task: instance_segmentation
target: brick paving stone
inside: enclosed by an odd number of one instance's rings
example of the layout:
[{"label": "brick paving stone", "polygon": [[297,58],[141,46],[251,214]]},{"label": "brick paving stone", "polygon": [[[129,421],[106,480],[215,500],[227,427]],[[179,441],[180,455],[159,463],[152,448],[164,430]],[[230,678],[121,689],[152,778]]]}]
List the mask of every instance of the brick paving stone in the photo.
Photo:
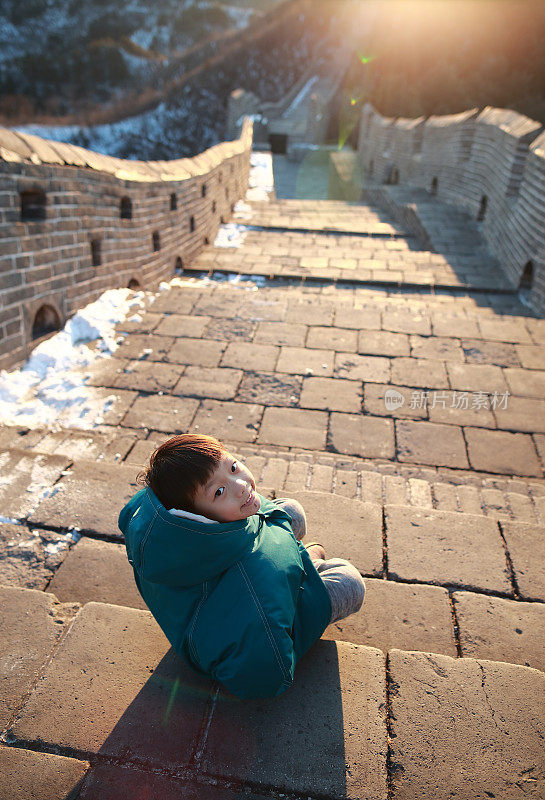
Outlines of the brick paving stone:
[{"label": "brick paving stone", "polygon": [[236,393],[243,374],[241,370],[219,367],[208,368],[210,367],[187,366],[172,391],[173,395],[185,397],[200,397],[224,400],[233,399]]},{"label": "brick paving stone", "polygon": [[331,325],[333,317],[333,306],[329,304],[325,305],[311,304],[290,302],[289,306],[285,319],[286,322],[295,323],[301,323],[307,325]]},{"label": "brick paving stone", "polygon": [[447,368],[450,384],[453,389],[472,392],[484,392],[488,394],[495,392],[503,393],[508,389],[502,374],[502,370],[498,367],[490,365],[462,364],[450,363],[449,361]]},{"label": "brick paving stone", "polygon": [[332,412],[330,423],[330,437],[331,443],[336,452],[351,455],[361,456],[367,458],[394,458],[394,432],[392,420],[366,415],[358,415]]},{"label": "brick paving stone", "polygon": [[155,335],[160,335],[172,337],[181,337],[200,338],[211,319],[211,316],[203,316],[176,314],[160,318],[161,321],[154,331]]},{"label": "brick paving stone", "polygon": [[505,342],[522,343],[531,343],[531,339],[523,319],[500,319],[496,317],[479,319],[479,326],[485,339]]},{"label": "brick paving stone", "polygon": [[298,376],[291,376],[281,373],[252,372],[244,374],[237,393],[237,399],[246,402],[258,402],[264,405],[285,406],[297,406],[300,396],[302,379]]},{"label": "brick paving stone", "polygon": [[458,800],[481,800],[489,797],[508,798],[540,797],[545,789],[543,773],[543,740],[545,733],[545,674],[529,668],[485,660],[451,658],[444,655],[408,652],[395,649],[389,655],[390,701],[391,705],[390,782],[392,797],[414,800],[437,800],[440,796]]},{"label": "brick paving stone", "polygon": [[170,363],[174,363],[201,366],[213,367],[218,366],[221,357],[226,346],[225,343],[213,340],[184,338],[178,338],[170,349],[166,359]]},{"label": "brick paving stone", "polygon": [[269,444],[317,450],[323,450],[326,444],[327,422],[327,413],[322,411],[271,407],[265,409],[258,438],[259,444]]},{"label": "brick paving stone", "polygon": [[271,371],[275,369],[276,364],[280,350],[280,348],[276,346],[242,342],[230,342],[227,347],[221,359],[222,366],[252,370],[258,370]]},{"label": "brick paving stone", "polygon": [[500,490],[483,487],[481,494],[487,515],[492,516],[498,519],[509,519],[511,515],[507,500],[506,494]]},{"label": "brick paving stone", "polygon": [[381,318],[380,311],[375,308],[367,306],[368,307],[356,307],[352,308],[342,307],[337,308],[335,312],[335,326],[342,328],[351,328],[359,330],[375,330],[379,331],[381,328]]},{"label": "brick paving stone", "polygon": [[85,386],[96,386],[101,387],[114,386],[116,381],[119,376],[130,362],[130,359],[121,359],[117,357],[115,358],[105,358],[99,359],[95,362],[86,366],[84,373]]},{"label": "brick paving stone", "polygon": [[237,442],[251,442],[255,441],[257,431],[263,412],[263,405],[234,402],[226,402],[211,400],[203,400],[193,421],[190,432],[214,436],[221,440],[226,439]]},{"label": "brick paving stone", "polygon": [[358,476],[354,470],[347,470],[337,469],[335,476],[335,493],[351,499],[355,499],[357,495]]},{"label": "brick paving stone", "polygon": [[[92,399],[95,406],[94,417],[89,413],[89,423],[94,425],[96,430],[102,424],[109,426],[117,426],[123,419],[137,397],[137,392],[120,389],[113,390],[96,387],[93,392]],[[68,406],[58,413],[56,421],[57,426],[69,427],[73,422],[73,410]],[[101,410],[99,404],[103,404]],[[89,410],[86,408],[82,410]]]},{"label": "brick paving stone", "polygon": [[391,475],[384,475],[383,482],[384,502],[390,504],[407,504],[409,503],[407,482],[403,476]]},{"label": "brick paving stone", "polygon": [[461,343],[467,364],[489,364],[501,367],[519,366],[519,359],[517,356],[517,350],[513,344],[485,341],[478,339],[463,339]]},{"label": "brick paving stone", "polygon": [[520,368],[508,368],[503,371],[510,390],[514,394],[520,396],[545,398],[545,371],[537,370],[527,370]]},{"label": "brick paving stone", "polygon": [[460,485],[457,490],[460,506],[462,512],[472,514],[483,514],[481,495],[479,489],[473,486],[466,486]]},{"label": "brick paving stone", "polygon": [[140,334],[131,334],[125,338],[117,349],[113,353],[114,357],[120,359],[158,361],[164,361],[168,352],[175,341],[174,337],[160,336],[153,334],[148,335]]},{"label": "brick paving stone", "polygon": [[295,347],[281,347],[276,371],[294,374],[313,375],[320,377],[331,377],[333,374],[335,352],[332,350],[317,350]]},{"label": "brick paving stone", "polygon": [[331,492],[333,488],[334,467],[328,465],[315,463],[311,466],[311,475],[309,489],[313,491],[326,492]]},{"label": "brick paving stone", "polygon": [[[516,350],[521,366],[526,369],[532,369],[545,370],[545,347],[532,345],[517,345]],[[509,364],[508,366],[518,366],[518,364]]]},{"label": "brick paving stone", "polygon": [[433,493],[435,500],[435,507],[440,510],[447,511],[459,511],[458,504],[457,487],[444,483],[433,483]]},{"label": "brick paving stone", "polygon": [[351,353],[335,353],[335,375],[341,378],[360,381],[368,381],[376,383],[384,383],[389,381],[390,373],[390,360],[386,358],[359,355]]},{"label": "brick paving stone", "polygon": [[108,534],[121,538],[117,525],[117,518],[122,507],[138,489],[135,479],[136,473],[133,466],[122,464],[111,465],[98,462],[88,462],[81,460],[73,464],[70,470],[55,487],[55,491],[43,500],[29,518],[29,523],[63,529],[76,528],[81,531]]},{"label": "brick paving stone", "polygon": [[22,519],[29,516],[46,494],[51,491],[63,472],[69,464],[69,459],[62,456],[54,456],[42,454],[36,455],[29,452],[13,450],[0,452],[0,516],[12,519]]},{"label": "brick paving stone", "polygon": [[173,288],[156,296],[154,301],[151,307],[151,311],[155,313],[168,313],[184,315],[191,313],[195,305],[203,293],[202,289],[196,289],[184,287],[183,289]]},{"label": "brick paving stone", "polygon": [[432,508],[433,504],[430,484],[424,480],[410,477],[408,481],[411,505],[421,508]]},{"label": "brick paving stone", "polygon": [[169,364],[150,362],[130,361],[117,376],[112,384],[117,388],[135,390],[153,393],[170,391],[175,385],[184,369],[183,367]]},{"label": "brick paving stone", "polygon": [[383,490],[382,475],[378,473],[365,470],[360,473],[361,500],[365,501],[382,504],[383,500]]},{"label": "brick paving stone", "polygon": [[339,378],[308,377],[303,379],[300,401],[300,407],[351,412],[357,412],[361,410],[362,402],[361,382],[346,380]]},{"label": "brick paving stone", "polygon": [[[89,767],[89,762],[67,757],[31,751],[13,747],[0,746],[0,769],[1,779],[0,792],[2,797],[11,800],[57,800],[61,798],[80,797],[79,791],[83,779]],[[102,796],[102,800],[107,800]]]},{"label": "brick paving stone", "polygon": [[321,641],[298,663],[294,685],[286,692],[273,700],[245,701],[242,714],[240,703],[221,693],[213,714],[202,759],[203,769],[208,772],[276,787],[276,791],[325,796],[336,800],[347,799],[386,800],[387,796],[384,655],[378,650],[343,642]]},{"label": "brick paving stone", "polygon": [[207,325],[205,335],[209,339],[216,339],[222,341],[251,341],[254,335],[257,324],[250,320],[237,318],[231,319],[215,318]]},{"label": "brick paving stone", "polygon": [[450,584],[476,590],[493,590],[512,594],[512,590],[506,558],[497,523],[485,517],[435,510],[424,510],[399,506],[385,506],[386,520],[389,577],[402,580],[413,580],[442,585]]},{"label": "brick paving stone", "polygon": [[258,298],[246,302],[239,308],[238,315],[240,319],[255,321],[289,321],[300,322],[303,320],[287,320],[286,317],[288,307],[285,299],[275,300],[271,298],[264,297],[263,299],[259,299],[259,294]]},{"label": "brick paving stone", "polygon": [[545,435],[534,434],[533,439],[540,459],[543,466],[545,466]]},{"label": "brick paving stone", "polygon": [[531,437],[522,433],[511,433],[503,431],[495,431],[468,427],[464,429],[465,437],[467,442],[470,465],[473,469],[487,472],[542,477],[543,471],[539,463]]},{"label": "brick paving stone", "polygon": [[508,504],[512,512],[513,518],[519,521],[533,523],[537,522],[534,506],[531,499],[524,495],[512,492],[508,492],[506,496]]},{"label": "brick paving stone", "polygon": [[216,289],[212,295],[204,294],[196,303],[193,308],[193,312],[198,315],[208,315],[218,317],[225,317],[230,319],[236,316],[243,303],[243,298],[242,293],[228,294],[227,292]]},{"label": "brick paving stone", "polygon": [[397,457],[399,461],[467,469],[468,465],[464,441],[461,429],[455,426],[422,421],[396,420]]},{"label": "brick paving stone", "polygon": [[154,332],[158,324],[165,318],[163,314],[150,312],[146,312],[142,314],[135,314],[130,317],[123,320],[116,326],[116,331],[126,333],[139,333],[148,334]]},{"label": "brick paving stone", "polygon": [[95,460],[109,462],[121,462],[140,437],[140,432],[114,428],[107,433],[101,433],[90,430],[80,431],[72,429],[48,432],[40,442],[36,449],[42,452],[63,456],[75,460],[83,456],[87,460]]},{"label": "brick paving stone", "polygon": [[479,403],[473,401],[473,397],[469,392],[453,391],[438,391],[429,393],[427,401],[429,421],[457,425],[471,425],[481,427],[496,428],[496,422],[494,416],[488,407],[490,400],[486,400],[486,407],[480,407]]},{"label": "brick paving stone", "polygon": [[127,427],[152,429],[173,434],[187,432],[190,424],[199,405],[198,400],[175,397],[153,395],[146,397],[138,397],[135,401],[125,417],[122,424]]},{"label": "brick paving stone", "polygon": [[533,340],[536,344],[545,343],[545,325],[543,319],[539,319],[528,318],[526,321],[526,326],[530,332]]},{"label": "brick paving stone", "polygon": [[306,345],[308,348],[327,349],[344,352],[356,352],[357,348],[358,335],[357,331],[341,328],[329,327],[309,326]]},{"label": "brick paving stone", "polygon": [[136,587],[132,568],[128,561],[124,545],[82,537],[56,571],[48,588],[61,601],[76,601],[82,604],[92,601],[103,602],[126,607],[143,609],[147,608]]},{"label": "brick paving stone", "polygon": [[385,310],[382,315],[382,327],[384,330],[408,334],[418,334],[426,336],[431,335],[431,324],[428,317],[417,312],[412,313],[401,311],[395,311]]},{"label": "brick paving stone", "polygon": [[262,481],[264,485],[271,486],[279,491],[283,488],[286,478],[288,470],[289,462],[284,459],[278,458],[270,458],[265,466],[262,477]]},{"label": "brick paving stone", "polygon": [[409,337],[405,334],[386,331],[360,331],[358,338],[358,342],[357,353],[366,354],[388,356],[409,356],[410,352]]},{"label": "brick paving stone", "polygon": [[423,358],[453,361],[464,361],[464,354],[460,346],[460,341],[457,339],[442,337],[425,337],[414,335],[410,336],[411,355],[415,358]]},{"label": "brick paving stone", "polygon": [[327,557],[346,558],[363,573],[371,575],[382,575],[382,511],[380,505],[351,499],[334,494],[309,491],[299,491],[290,495],[302,504],[305,510],[307,519],[307,541],[319,541],[325,546]]},{"label": "brick paving stone", "polygon": [[513,567],[515,579],[522,599],[536,599],[545,600],[545,527],[541,525],[532,525],[521,522],[506,521],[501,523],[502,530]]},{"label": "brick paving stone", "polygon": [[46,588],[55,570],[67,555],[73,542],[72,535],[46,530],[35,529],[29,530],[26,526],[0,523],[0,585],[41,590]]},{"label": "brick paving stone", "polygon": [[138,468],[142,468],[147,464],[152,453],[156,448],[168,438],[167,434],[156,433],[152,433],[147,439],[143,439],[138,441],[125,459],[124,463],[137,466]]},{"label": "brick paving stone", "polygon": [[303,324],[299,323],[271,322],[266,321],[258,323],[254,339],[256,343],[277,345],[304,346],[307,333],[307,326]]},{"label": "brick paving stone", "polygon": [[[367,412],[374,415],[399,417],[404,418],[427,418],[427,403],[412,402],[415,392],[413,388],[398,386],[393,387],[387,384],[364,383],[364,407]],[[388,406],[386,400],[386,395],[388,399]]]},{"label": "brick paving stone", "polygon": [[0,597],[2,608],[2,630],[0,636],[2,657],[0,667],[1,671],[0,690],[0,729],[4,728],[8,725],[24,699],[26,694],[37,681],[42,667],[61,635],[64,623],[70,620],[78,608],[59,604],[54,595],[30,589],[7,587],[0,587]]},{"label": "brick paving stone", "polygon": [[457,652],[448,591],[444,588],[415,584],[400,583],[365,577],[365,602],[358,612],[328,626],[322,638],[347,641],[377,648],[386,653],[391,647],[446,654],[456,658]]},{"label": "brick paving stone", "polygon": [[545,604],[516,601],[466,592],[453,592],[453,597],[459,628],[459,636],[463,657],[483,658],[531,667],[545,672],[545,643],[542,636],[535,635],[545,627]]},{"label": "brick paving stone", "polygon": [[285,492],[299,491],[307,489],[308,482],[310,477],[310,466],[307,462],[293,461],[289,462],[288,472],[284,487]]},{"label": "brick paving stone", "polygon": [[172,651],[166,638],[149,612],[92,602],[81,609],[11,731],[15,741],[39,741],[63,748],[71,748],[112,758],[137,759],[165,769],[178,769],[187,765],[195,747],[196,738],[207,710],[207,696],[212,684],[195,673]]},{"label": "brick paving stone", "polygon": [[481,333],[477,324],[477,320],[461,315],[450,315],[443,312],[434,312],[432,315],[433,333],[437,336],[443,336],[447,337],[454,336],[462,336],[466,338],[472,338],[474,337],[481,338]]},{"label": "brick paving stone", "polygon": [[392,359],[392,383],[407,386],[422,387],[438,389],[443,388],[448,388],[448,382],[444,363],[430,359],[419,359],[413,358],[399,357]]}]

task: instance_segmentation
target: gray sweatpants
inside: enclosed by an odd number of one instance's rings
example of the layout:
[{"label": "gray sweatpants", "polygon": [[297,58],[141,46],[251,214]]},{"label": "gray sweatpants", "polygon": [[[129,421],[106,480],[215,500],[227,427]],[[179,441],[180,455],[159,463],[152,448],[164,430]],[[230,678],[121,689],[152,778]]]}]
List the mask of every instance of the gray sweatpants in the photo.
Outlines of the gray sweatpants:
[{"label": "gray sweatpants", "polygon": [[[365,583],[358,570],[349,561],[339,558],[313,559],[313,563],[324,583],[329,594],[332,606],[332,616],[330,622],[332,623],[344,618],[356,612],[361,608],[365,594]],[[303,539],[306,533],[306,518],[304,510],[300,503],[290,498],[274,499],[274,503],[287,512],[292,520],[292,527],[295,538],[299,541]]]}]

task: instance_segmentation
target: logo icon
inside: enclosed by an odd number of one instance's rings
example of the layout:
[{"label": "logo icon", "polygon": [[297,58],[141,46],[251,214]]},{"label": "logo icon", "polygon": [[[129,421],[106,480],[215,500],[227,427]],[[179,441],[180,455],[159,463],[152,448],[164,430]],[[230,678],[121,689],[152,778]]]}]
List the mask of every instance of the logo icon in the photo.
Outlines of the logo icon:
[{"label": "logo icon", "polygon": [[405,398],[402,393],[395,389],[390,388],[385,391],[384,400],[385,406],[387,411],[391,412],[403,406],[405,402]]}]

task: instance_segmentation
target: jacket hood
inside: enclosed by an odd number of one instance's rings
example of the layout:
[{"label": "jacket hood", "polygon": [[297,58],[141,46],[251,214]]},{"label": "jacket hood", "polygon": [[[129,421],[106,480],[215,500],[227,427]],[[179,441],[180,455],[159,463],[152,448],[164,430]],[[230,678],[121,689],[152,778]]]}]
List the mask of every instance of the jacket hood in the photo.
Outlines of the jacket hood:
[{"label": "jacket hood", "polygon": [[211,525],[172,515],[160,502],[149,486],[137,493],[120,512],[118,525],[124,535],[129,561],[145,580],[169,586],[192,586],[214,578],[225,571],[250,551],[261,531],[264,518],[273,516],[290,521],[289,515],[260,495],[261,505],[259,512],[245,519],[233,522]]}]

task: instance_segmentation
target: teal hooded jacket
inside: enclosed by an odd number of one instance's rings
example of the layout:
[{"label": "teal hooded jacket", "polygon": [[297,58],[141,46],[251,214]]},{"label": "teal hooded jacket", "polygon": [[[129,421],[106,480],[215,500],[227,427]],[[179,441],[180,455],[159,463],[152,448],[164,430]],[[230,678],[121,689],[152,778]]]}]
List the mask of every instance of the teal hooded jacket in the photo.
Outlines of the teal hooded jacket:
[{"label": "teal hooded jacket", "polygon": [[331,619],[331,602],[324,584],[303,545],[295,539],[288,514],[262,496],[259,512],[243,520],[212,525],[176,516],[168,512],[149,487],[138,492],[121,511],[118,525],[124,536],[128,558],[133,568],[138,590],[175,651],[196,671],[219,681],[231,692],[241,698],[275,697],[285,691],[292,683],[296,663],[325,630]]}]

